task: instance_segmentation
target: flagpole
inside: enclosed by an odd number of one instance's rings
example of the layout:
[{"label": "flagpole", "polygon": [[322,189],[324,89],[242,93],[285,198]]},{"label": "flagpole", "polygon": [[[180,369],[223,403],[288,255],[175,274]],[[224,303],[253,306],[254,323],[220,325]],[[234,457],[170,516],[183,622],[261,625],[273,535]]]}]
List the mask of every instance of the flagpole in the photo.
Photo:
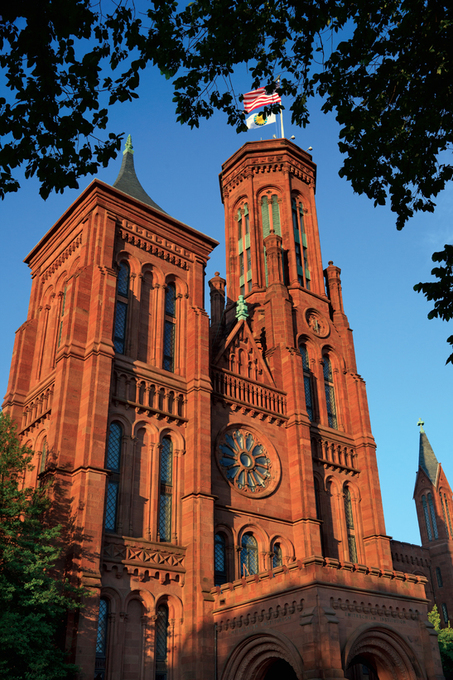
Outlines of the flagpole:
[{"label": "flagpole", "polygon": [[284,138],[284,132],[283,119],[282,108],[280,111],[281,130],[281,138]]}]

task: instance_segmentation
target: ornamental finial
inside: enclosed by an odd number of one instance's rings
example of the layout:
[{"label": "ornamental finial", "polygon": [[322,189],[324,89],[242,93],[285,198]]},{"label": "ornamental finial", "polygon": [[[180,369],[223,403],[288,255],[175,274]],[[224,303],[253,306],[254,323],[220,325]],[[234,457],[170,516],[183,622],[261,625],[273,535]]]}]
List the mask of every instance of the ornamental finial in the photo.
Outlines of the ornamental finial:
[{"label": "ornamental finial", "polygon": [[236,304],[236,317],[238,321],[244,319],[244,320],[248,318],[249,316],[248,311],[248,307],[243,295],[240,295]]},{"label": "ornamental finial", "polygon": [[126,141],[125,146],[125,148],[123,152],[123,155],[129,152],[133,154],[134,152],[132,145],[131,135],[129,134]]},{"label": "ornamental finial", "polygon": [[420,428],[420,433],[424,433],[423,424],[424,426],[424,421],[421,420],[421,418],[419,418],[417,424]]}]

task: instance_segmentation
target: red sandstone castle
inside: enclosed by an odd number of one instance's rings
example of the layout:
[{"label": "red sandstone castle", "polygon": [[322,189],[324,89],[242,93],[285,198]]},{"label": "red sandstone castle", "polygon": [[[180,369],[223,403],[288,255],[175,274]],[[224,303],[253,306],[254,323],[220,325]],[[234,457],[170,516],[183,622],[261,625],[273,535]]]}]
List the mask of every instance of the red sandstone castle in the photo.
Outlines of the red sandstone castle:
[{"label": "red sandstone castle", "polygon": [[27,257],[33,280],[28,318],[17,333],[5,408],[19,424],[22,440],[36,452],[35,468],[27,482],[34,485],[51,475],[73,536],[68,542],[68,561],[91,594],[79,616],[68,625],[67,641],[84,680],[299,680],[336,678],[394,680],[442,678],[436,634],[426,616],[435,600],[445,621],[453,610],[452,492],[423,431],[415,493],[423,547],[393,542],[386,534],[365,386],[357,371],[352,335],[343,306],[339,268],[330,263],[323,272],[315,204],[316,168],[310,155],[285,139],[246,143],[222,167],[220,182],[225,211],[226,281],[217,274],[210,281],[211,323],[204,306],[204,270],[216,241],[167,215],[143,190],[135,174],[131,144],[127,143],[120,174],[113,187],[95,179]]}]

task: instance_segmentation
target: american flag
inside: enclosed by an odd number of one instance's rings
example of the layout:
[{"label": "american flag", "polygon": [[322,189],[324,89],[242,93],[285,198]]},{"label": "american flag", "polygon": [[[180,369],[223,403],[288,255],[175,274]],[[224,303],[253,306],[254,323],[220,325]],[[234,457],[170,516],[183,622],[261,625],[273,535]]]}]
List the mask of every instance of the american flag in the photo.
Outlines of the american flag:
[{"label": "american flag", "polygon": [[276,91],[270,94],[266,94],[266,89],[262,87],[256,90],[243,94],[244,109],[248,113],[259,107],[281,102],[281,98]]}]

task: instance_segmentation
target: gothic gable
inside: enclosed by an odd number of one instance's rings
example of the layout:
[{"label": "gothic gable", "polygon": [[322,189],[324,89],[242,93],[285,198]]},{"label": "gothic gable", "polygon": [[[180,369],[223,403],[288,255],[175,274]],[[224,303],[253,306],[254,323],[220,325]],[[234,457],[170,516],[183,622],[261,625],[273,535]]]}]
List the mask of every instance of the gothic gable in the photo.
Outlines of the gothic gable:
[{"label": "gothic gable", "polygon": [[265,362],[261,351],[258,346],[246,321],[242,318],[234,327],[227,338],[224,345],[220,350],[212,363],[214,368],[225,369],[240,376],[274,387],[275,383]]}]

